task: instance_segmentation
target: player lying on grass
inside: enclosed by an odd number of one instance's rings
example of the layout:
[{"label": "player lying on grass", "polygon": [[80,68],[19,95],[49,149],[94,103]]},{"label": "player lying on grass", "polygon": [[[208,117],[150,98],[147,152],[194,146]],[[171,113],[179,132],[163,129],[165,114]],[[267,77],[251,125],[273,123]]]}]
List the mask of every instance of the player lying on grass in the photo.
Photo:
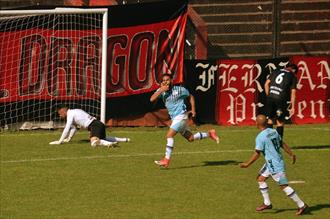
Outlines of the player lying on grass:
[{"label": "player lying on grass", "polygon": [[116,145],[119,142],[127,142],[131,140],[128,138],[106,137],[106,126],[100,121],[90,115],[84,111],[80,109],[70,109],[65,106],[60,106],[57,111],[60,117],[67,120],[65,127],[59,140],[48,143],[54,145],[60,144],[64,142],[69,142],[72,138],[77,130],[76,125],[79,125],[80,127],[88,129],[90,133],[90,142],[92,147],[99,146],[104,146],[108,147]]},{"label": "player lying on grass", "polygon": [[[189,141],[191,142],[195,140],[203,139],[209,137],[218,143],[219,143],[219,138],[216,133],[214,129],[208,131],[208,133],[204,132],[199,132],[194,134],[190,131],[187,123],[188,119],[188,115],[190,112],[194,118],[196,114],[195,107],[195,101],[193,96],[189,92],[186,88],[179,86],[173,85],[172,76],[173,75],[167,74],[162,75],[162,80],[160,88],[151,96],[150,100],[151,102],[155,101],[160,98],[163,100],[171,118],[172,122],[166,136],[167,142],[165,156],[162,160],[156,161],[154,162],[159,166],[167,168],[169,165],[171,154],[173,150],[174,146],[174,137],[178,132]],[[188,98],[191,106],[191,111],[187,113],[187,108],[184,102],[186,98]]]},{"label": "player lying on grass", "polygon": [[291,198],[297,204],[298,208],[296,215],[300,215],[306,212],[307,206],[299,197],[293,189],[288,185],[288,181],[286,177],[285,171],[285,167],[284,162],[280,149],[281,147],[292,159],[292,163],[294,164],[296,160],[296,157],[293,153],[290,148],[286,143],[282,142],[281,138],[277,131],[271,128],[267,128],[267,120],[266,116],[262,115],[258,115],[256,119],[256,123],[257,127],[260,131],[256,138],[256,145],[254,154],[251,156],[250,160],[244,163],[240,163],[240,168],[247,168],[259,158],[261,153],[264,155],[266,162],[261,169],[259,173],[258,179],[259,188],[264,199],[264,203],[255,210],[259,212],[267,209],[271,209],[272,207],[268,192],[268,186],[266,182],[267,178],[271,176],[280,186],[287,196]]}]

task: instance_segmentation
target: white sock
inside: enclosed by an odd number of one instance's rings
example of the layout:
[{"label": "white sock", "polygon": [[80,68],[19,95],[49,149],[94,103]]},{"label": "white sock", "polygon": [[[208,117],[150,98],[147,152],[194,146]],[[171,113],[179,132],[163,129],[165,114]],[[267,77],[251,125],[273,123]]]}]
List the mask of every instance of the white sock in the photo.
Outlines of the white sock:
[{"label": "white sock", "polygon": [[108,136],[104,139],[107,141],[112,142],[128,142],[131,140],[128,138],[124,138],[114,137]]},{"label": "white sock", "polygon": [[271,203],[269,196],[268,190],[268,186],[266,182],[258,182],[260,191],[264,199],[264,204],[266,205],[270,205]]},{"label": "white sock", "polygon": [[299,197],[293,189],[289,186],[285,187],[283,190],[286,194],[289,197],[294,201],[295,201],[298,207],[300,208],[304,206],[305,205],[304,203]]},{"label": "white sock", "polygon": [[111,142],[104,140],[100,139],[100,141],[99,145],[102,146],[109,146],[107,145],[111,144]]},{"label": "white sock", "polygon": [[128,138],[124,138],[114,137],[116,142],[128,142],[131,140]]},{"label": "white sock", "polygon": [[209,137],[208,136],[208,134],[204,132],[198,132],[194,134],[194,140],[198,140],[201,139]]},{"label": "white sock", "polygon": [[172,138],[167,138],[167,142],[165,156],[166,159],[170,159],[172,151],[173,151],[174,139]]}]

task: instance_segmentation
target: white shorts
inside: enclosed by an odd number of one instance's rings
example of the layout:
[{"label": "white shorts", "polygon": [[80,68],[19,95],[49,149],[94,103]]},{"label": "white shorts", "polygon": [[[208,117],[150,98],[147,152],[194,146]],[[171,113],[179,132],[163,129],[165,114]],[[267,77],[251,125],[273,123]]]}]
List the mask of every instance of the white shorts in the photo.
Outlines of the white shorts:
[{"label": "white shorts", "polygon": [[259,175],[260,175],[266,178],[268,178],[270,176],[272,177],[274,181],[278,183],[280,185],[288,185],[288,182],[285,172],[280,172],[272,174],[267,167],[265,163],[261,169],[260,168]]},{"label": "white shorts", "polygon": [[182,114],[180,115],[179,115],[172,119],[172,122],[170,128],[183,135],[188,129],[189,131],[189,127],[187,123],[188,119],[188,118],[187,114]]}]

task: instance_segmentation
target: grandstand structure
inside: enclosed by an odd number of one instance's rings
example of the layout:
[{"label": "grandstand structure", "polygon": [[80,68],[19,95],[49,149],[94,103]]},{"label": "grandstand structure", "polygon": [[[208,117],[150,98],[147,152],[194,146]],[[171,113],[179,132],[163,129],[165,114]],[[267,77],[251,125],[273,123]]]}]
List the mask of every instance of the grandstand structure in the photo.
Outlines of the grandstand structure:
[{"label": "grandstand structure", "polygon": [[208,58],[221,58],[225,57],[234,58],[261,58],[298,55],[330,55],[330,6],[329,1],[325,0],[307,1],[309,0],[287,0],[253,1],[241,0],[235,1],[225,0],[219,1],[213,0],[193,0],[191,3],[196,12],[201,16],[207,26],[209,46],[208,47]]},{"label": "grandstand structure", "polygon": [[[187,41],[185,59],[211,59],[226,58],[233,59],[256,58],[271,58],[283,56],[302,55],[313,56],[330,55],[330,5],[328,0],[272,0],[260,1],[238,0],[191,0],[189,8],[189,19],[187,27]],[[23,7],[37,5],[68,6],[93,6],[123,4],[133,4],[147,2],[153,2],[158,0],[41,0],[1,0],[1,9],[13,8],[18,6]]]}]

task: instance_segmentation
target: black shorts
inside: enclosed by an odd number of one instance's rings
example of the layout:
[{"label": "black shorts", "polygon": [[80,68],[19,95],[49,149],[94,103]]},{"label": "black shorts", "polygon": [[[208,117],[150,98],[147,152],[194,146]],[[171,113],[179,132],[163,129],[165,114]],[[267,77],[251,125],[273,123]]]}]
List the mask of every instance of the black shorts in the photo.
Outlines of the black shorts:
[{"label": "black shorts", "polygon": [[93,120],[91,124],[88,127],[89,132],[90,130],[90,137],[98,137],[100,139],[105,139],[106,137],[106,127],[101,121],[97,120]]},{"label": "black shorts", "polygon": [[280,121],[284,121],[285,119],[289,114],[288,109],[287,110],[288,106],[287,101],[286,101],[279,99],[268,98],[267,101],[267,117],[270,119],[277,119]]}]

